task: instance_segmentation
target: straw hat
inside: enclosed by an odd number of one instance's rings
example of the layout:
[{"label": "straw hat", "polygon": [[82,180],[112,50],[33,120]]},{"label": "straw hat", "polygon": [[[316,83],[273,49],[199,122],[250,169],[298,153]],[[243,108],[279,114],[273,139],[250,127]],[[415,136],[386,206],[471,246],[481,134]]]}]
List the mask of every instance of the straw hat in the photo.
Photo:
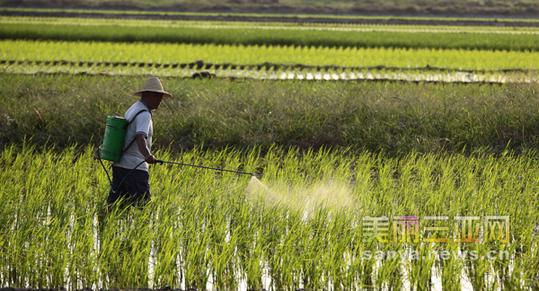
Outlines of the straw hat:
[{"label": "straw hat", "polygon": [[161,93],[165,95],[166,96],[170,97],[172,96],[169,92],[165,91],[159,78],[152,76],[147,79],[142,89],[134,93],[136,95],[141,96],[141,93],[146,92],[152,92]]}]

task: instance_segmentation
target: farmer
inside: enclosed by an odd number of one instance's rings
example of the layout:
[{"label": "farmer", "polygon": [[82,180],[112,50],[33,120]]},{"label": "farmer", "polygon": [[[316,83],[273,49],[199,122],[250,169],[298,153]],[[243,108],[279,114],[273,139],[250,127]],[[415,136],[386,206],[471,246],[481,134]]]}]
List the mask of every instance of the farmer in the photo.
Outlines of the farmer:
[{"label": "farmer", "polygon": [[158,108],[164,96],[171,97],[170,93],[164,91],[161,81],[156,77],[150,77],[141,90],[134,94],[140,96],[140,100],[136,101],[125,113],[125,118],[129,122],[126,132],[123,154],[119,162],[112,163],[112,184],[107,201],[110,206],[122,198],[128,204],[145,204],[150,198],[148,164],[153,164],[159,162],[151,152],[152,137],[153,133],[152,116],[152,111]]}]

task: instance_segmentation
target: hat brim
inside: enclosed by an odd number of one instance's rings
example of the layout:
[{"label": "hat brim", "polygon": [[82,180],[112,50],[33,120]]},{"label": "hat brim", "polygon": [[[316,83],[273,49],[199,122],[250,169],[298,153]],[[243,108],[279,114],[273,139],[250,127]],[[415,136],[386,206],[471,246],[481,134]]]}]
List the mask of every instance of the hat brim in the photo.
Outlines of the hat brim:
[{"label": "hat brim", "polygon": [[172,96],[169,92],[165,91],[155,90],[140,90],[142,91],[138,91],[133,94],[140,97],[142,93],[147,92],[160,93],[167,97],[172,97]]}]

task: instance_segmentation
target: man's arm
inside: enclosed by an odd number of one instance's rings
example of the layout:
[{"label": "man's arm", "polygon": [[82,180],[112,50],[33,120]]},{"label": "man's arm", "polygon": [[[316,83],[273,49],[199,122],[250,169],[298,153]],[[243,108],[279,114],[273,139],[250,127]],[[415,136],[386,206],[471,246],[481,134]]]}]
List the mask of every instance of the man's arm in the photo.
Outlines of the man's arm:
[{"label": "man's arm", "polygon": [[144,157],[146,162],[152,164],[157,162],[157,160],[150,152],[146,144],[146,142],[144,134],[137,134],[135,139],[139,150],[140,152]]}]

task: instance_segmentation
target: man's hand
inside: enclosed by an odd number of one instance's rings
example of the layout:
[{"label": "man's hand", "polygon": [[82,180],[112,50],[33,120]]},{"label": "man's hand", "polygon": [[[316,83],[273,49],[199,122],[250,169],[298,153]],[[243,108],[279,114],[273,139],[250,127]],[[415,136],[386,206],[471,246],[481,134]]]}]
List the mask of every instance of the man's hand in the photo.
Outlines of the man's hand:
[{"label": "man's hand", "polygon": [[146,145],[145,135],[141,134],[137,134],[136,137],[137,147],[138,145],[139,150],[145,158],[145,162],[150,163],[148,164],[162,163],[162,162],[156,159],[150,152],[150,151]]},{"label": "man's hand", "polygon": [[144,157],[146,162],[150,164],[153,164],[157,162],[157,160],[150,152],[146,144],[146,139],[144,135],[142,134],[137,134],[136,137],[136,141],[138,148],[140,152]]},{"label": "man's hand", "polygon": [[145,161],[150,164],[154,164],[160,162],[151,154],[149,155],[145,158]]}]

